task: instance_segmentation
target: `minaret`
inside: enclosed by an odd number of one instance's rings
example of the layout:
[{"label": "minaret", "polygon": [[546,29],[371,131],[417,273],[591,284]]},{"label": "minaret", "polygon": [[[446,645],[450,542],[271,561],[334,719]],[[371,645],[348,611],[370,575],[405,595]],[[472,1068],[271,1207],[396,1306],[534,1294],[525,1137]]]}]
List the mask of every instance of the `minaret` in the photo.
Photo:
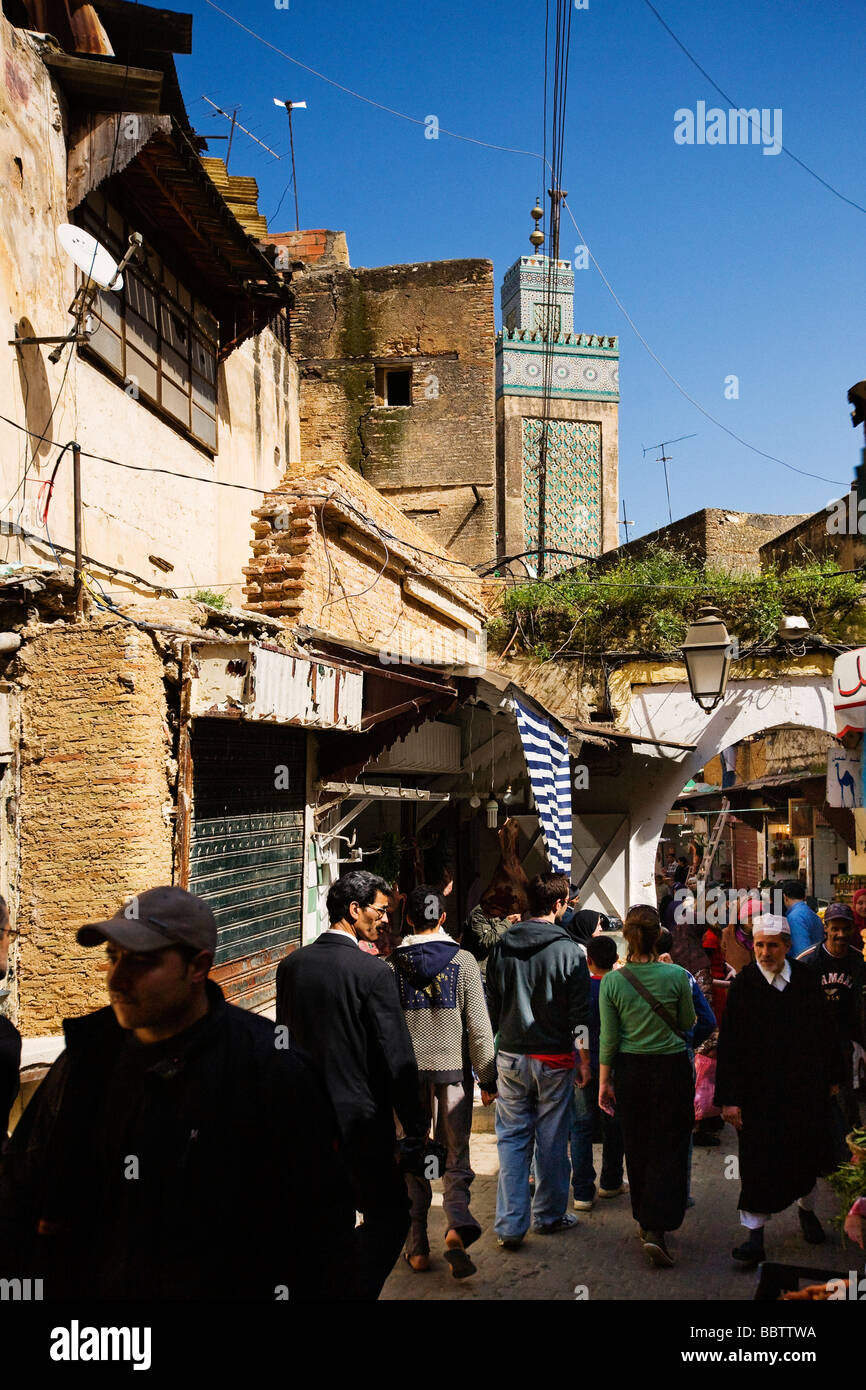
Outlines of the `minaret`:
[{"label": "minaret", "polygon": [[[530,236],[532,254],[520,257],[504,276],[501,292],[503,326],[496,343],[498,555],[516,554],[538,548],[540,530],[544,547],[593,556],[618,545],[618,339],[574,332],[573,303],[575,272],[568,260],[551,261],[542,251],[544,236],[537,226],[543,212],[538,205],[531,211],[536,225]],[[548,575],[580,563],[567,555],[546,554],[542,571]],[[526,556],[528,564],[535,566],[535,557]]]}]

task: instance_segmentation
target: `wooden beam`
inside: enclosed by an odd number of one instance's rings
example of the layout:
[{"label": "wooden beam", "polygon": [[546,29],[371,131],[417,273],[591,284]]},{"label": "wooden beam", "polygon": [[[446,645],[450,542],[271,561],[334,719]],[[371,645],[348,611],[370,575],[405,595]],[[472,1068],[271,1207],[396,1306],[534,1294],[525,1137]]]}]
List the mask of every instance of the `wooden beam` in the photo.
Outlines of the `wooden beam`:
[{"label": "wooden beam", "polygon": [[61,52],[50,51],[43,54],[43,62],[50,69],[67,96],[77,103],[84,103],[96,110],[112,112],[129,111],[159,115],[162,91],[163,75],[160,71],[125,66],[114,59],[104,59],[93,56],[84,58]]}]

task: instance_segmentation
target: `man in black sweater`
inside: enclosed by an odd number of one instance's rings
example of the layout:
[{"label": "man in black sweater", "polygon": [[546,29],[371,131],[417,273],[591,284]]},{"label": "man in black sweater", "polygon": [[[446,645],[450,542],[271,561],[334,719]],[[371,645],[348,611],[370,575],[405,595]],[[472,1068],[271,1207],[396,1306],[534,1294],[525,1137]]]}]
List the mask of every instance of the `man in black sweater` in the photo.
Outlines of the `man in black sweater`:
[{"label": "man in black sweater", "polygon": [[216,946],[217,922],[205,901],[170,885],[142,892],[110,919],[87,925],[77,932],[81,946],[105,945],[110,1007],[64,1023],[66,1045],[21,1118],[0,1159],[0,1276],[43,1279],[45,1298],[290,1300],[351,1298],[354,1258],[351,1204],[338,1200],[346,1179],[334,1149],[334,1119],[317,1078],[301,1057],[282,1048],[273,1023],[226,1002],[219,987],[207,978]]},{"label": "man in black sweater", "polygon": [[388,884],[368,871],[358,870],[345,874],[331,886],[327,899],[330,927],[316,941],[284,958],[277,970],[277,1023],[288,1028],[291,1044],[315,1059],[338,1120],[341,1155],[349,1173],[355,1205],[365,1219],[357,1229],[358,1297],[376,1300],[398,1256],[409,1228],[409,1206],[405,1182],[397,1161],[395,1111],[411,1148],[419,1150],[427,1131],[427,1118],[421,1106],[418,1069],[393,973],[382,961],[360,949],[360,941],[375,942],[388,905]]}]

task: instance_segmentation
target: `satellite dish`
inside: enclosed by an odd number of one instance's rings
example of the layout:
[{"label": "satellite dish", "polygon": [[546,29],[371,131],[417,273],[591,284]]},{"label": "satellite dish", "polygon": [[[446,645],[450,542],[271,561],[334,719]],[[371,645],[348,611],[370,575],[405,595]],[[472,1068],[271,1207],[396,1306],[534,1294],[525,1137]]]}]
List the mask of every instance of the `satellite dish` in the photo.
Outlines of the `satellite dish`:
[{"label": "satellite dish", "polygon": [[58,229],[58,238],[62,247],[87,278],[103,289],[120,290],[123,286],[123,278],[113,257],[90,233],[72,224],[61,224]]}]

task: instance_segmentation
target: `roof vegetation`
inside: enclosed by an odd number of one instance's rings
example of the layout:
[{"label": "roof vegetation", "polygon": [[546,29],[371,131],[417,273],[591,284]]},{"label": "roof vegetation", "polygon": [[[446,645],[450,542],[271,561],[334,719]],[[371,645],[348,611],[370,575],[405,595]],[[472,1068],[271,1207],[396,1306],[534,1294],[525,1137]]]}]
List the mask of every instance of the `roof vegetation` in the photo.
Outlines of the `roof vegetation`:
[{"label": "roof vegetation", "polygon": [[530,579],[505,592],[502,618],[490,625],[491,646],[503,644],[516,634],[514,649],[545,659],[563,653],[637,652],[672,653],[682,644],[689,624],[709,601],[717,606],[731,635],[738,638],[741,649],[763,641],[773,642],[779,620],[788,613],[806,617],[812,634],[843,645],[866,638],[866,610],[863,574],[841,572],[834,558],[814,558],[782,571],[772,568],[758,574],[733,575],[704,565],[690,554],[653,545],[639,558],[627,556],[608,567],[593,566],[545,579]]}]

